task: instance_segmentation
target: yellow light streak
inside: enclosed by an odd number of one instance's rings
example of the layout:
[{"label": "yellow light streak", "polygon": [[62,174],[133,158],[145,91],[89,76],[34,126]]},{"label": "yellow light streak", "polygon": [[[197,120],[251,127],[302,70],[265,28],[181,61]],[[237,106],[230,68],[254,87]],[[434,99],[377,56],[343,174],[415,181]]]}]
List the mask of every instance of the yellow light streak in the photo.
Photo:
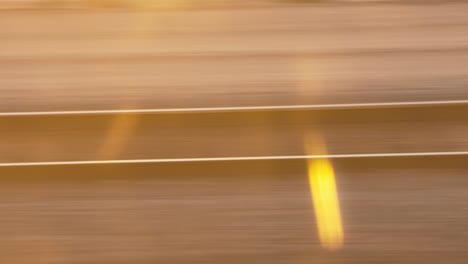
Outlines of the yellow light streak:
[{"label": "yellow light streak", "polygon": [[98,151],[98,157],[101,159],[112,159],[118,157],[124,149],[132,133],[135,129],[137,125],[138,121],[138,116],[134,114],[120,114],[115,117],[112,123],[112,125],[103,143]]},{"label": "yellow light streak", "polygon": [[[325,158],[320,158],[318,159],[308,159],[308,174],[312,201],[314,206],[315,213],[320,242],[323,248],[330,250],[337,250],[343,246],[344,235],[337,189],[335,179],[335,174],[331,162]],[[306,150],[311,151],[316,155],[326,155],[324,140],[318,140],[315,136],[315,140],[307,142]]]}]

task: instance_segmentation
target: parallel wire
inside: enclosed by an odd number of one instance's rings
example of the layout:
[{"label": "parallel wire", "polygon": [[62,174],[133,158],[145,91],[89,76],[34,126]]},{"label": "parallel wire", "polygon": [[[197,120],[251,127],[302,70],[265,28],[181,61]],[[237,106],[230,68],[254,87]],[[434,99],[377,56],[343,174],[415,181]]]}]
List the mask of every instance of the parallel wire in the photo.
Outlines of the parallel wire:
[{"label": "parallel wire", "polygon": [[351,104],[321,104],[299,105],[260,106],[219,107],[191,108],[173,108],[151,109],[132,109],[124,110],[120,109],[108,110],[89,110],[67,111],[46,111],[24,112],[0,112],[0,117],[29,116],[49,116],[72,115],[95,115],[118,114],[146,114],[169,113],[188,113],[221,112],[234,112],[253,111],[276,110],[310,110],[343,109],[377,108],[411,107],[436,106],[463,105],[468,105],[468,100],[443,100],[439,101],[424,101],[402,102],[359,103]]},{"label": "parallel wire", "polygon": [[440,156],[468,156],[468,151],[459,151],[457,152],[425,152],[403,153],[377,153],[355,154],[342,154],[320,155],[302,155],[280,156],[257,156],[235,157],[219,157],[197,158],[184,158],[162,159],[139,159],[117,160],[99,160],[77,161],[65,161],[43,162],[24,162],[0,163],[0,167],[16,167],[39,166],[57,166],[80,165],[94,165],[117,164],[130,164],[153,163],[182,163],[205,162],[245,161],[256,161],[279,160],[291,160],[314,159],[338,159],[361,158],[380,158],[403,157],[417,157]]}]

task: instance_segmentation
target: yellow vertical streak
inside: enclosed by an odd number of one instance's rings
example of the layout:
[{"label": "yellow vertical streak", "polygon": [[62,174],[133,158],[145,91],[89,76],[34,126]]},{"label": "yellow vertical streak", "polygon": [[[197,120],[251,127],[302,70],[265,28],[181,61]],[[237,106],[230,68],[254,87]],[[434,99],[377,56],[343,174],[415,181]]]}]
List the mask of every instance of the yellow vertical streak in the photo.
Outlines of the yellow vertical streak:
[{"label": "yellow vertical streak", "polygon": [[151,5],[152,1],[143,0],[133,1],[134,7],[134,12],[135,10],[133,21],[132,21],[130,30],[131,30],[129,37],[136,41],[133,45],[139,45],[144,44],[142,41],[154,34],[155,34],[156,30],[156,26],[157,26],[155,18],[156,14],[153,9],[153,6]]},{"label": "yellow vertical streak", "polygon": [[[334,172],[332,165],[328,159],[310,159],[307,161],[308,165],[308,174],[312,201],[314,206],[318,232],[320,241],[323,248],[330,250],[337,250],[343,246],[344,235],[339,202]],[[315,146],[305,146],[309,150],[313,149],[316,151],[307,154],[325,154],[324,141],[315,141]]]},{"label": "yellow vertical streak", "polygon": [[326,87],[324,85],[322,78],[324,74],[323,65],[319,64],[314,58],[308,57],[301,56],[297,57],[292,57],[292,66],[291,71],[296,77],[296,84],[294,92],[296,96],[298,101],[303,101],[303,97],[314,97],[314,99],[319,99],[325,92]]},{"label": "yellow vertical streak", "polygon": [[308,168],[310,188],[316,216],[317,226],[319,234],[319,238],[323,247],[330,250],[335,250],[341,248],[343,243],[343,231],[340,211],[333,169],[329,161],[325,159],[319,159],[315,160],[308,160]]},{"label": "yellow vertical streak", "polygon": [[156,18],[158,14],[157,10],[182,10],[186,8],[190,7],[190,0],[135,0],[133,1],[136,17],[133,27],[133,33],[136,33],[138,37],[149,37],[155,34],[155,30],[157,25],[157,21]]},{"label": "yellow vertical streak", "polygon": [[101,159],[113,159],[120,155],[127,143],[131,134],[136,126],[138,119],[135,114],[122,114],[117,116],[116,116],[114,121],[109,132],[100,148],[98,152],[98,157]]}]

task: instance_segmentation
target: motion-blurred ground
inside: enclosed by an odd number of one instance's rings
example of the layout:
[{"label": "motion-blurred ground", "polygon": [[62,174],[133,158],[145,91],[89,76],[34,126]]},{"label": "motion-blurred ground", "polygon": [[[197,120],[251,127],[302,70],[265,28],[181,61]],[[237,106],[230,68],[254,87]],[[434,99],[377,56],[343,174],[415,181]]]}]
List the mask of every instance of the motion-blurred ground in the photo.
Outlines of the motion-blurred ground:
[{"label": "motion-blurred ground", "polygon": [[[468,5],[461,1],[323,1],[319,3],[300,3],[289,1],[214,1],[201,3],[188,1],[163,1],[165,5],[149,6],[144,3],[108,7],[95,1],[69,6],[54,2],[10,7],[0,11],[0,111],[24,111],[313,104],[468,99]],[[35,167],[0,167],[0,263],[24,264],[237,263],[315,263],[322,264],[467,263],[468,183],[466,157],[443,157],[344,159],[333,160],[342,210],[345,238],[342,250],[330,252],[320,247],[308,185],[305,160],[284,161]],[[0,162],[15,162],[285,155],[303,155],[304,136],[310,132],[323,134],[331,154],[468,151],[468,111],[466,105],[433,107],[323,111],[288,111],[199,114],[0,117]]]},{"label": "motion-blurred ground", "polygon": [[300,4],[268,2],[265,6],[254,8],[229,8],[140,12],[130,9],[115,9],[4,11],[0,17],[0,95],[2,111],[85,109],[101,109],[131,107],[174,107],[312,103],[454,99],[466,95],[468,63],[467,4],[462,3],[428,4],[368,3]]}]

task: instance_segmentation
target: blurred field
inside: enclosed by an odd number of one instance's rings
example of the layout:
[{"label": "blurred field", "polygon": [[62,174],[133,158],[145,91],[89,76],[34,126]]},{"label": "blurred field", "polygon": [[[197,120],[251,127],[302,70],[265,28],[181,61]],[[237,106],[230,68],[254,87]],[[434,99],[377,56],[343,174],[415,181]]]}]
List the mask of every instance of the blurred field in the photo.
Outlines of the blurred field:
[{"label": "blurred field", "polygon": [[[252,111],[197,113],[6,116],[3,112],[206,107],[454,100],[468,100],[468,3],[461,1],[302,1],[177,1],[117,2],[99,1],[61,2],[53,1],[7,5],[0,1],[0,83],[0,165],[6,162],[21,162],[302,155],[309,154],[307,136],[323,136],[329,154],[351,154],[468,151],[468,104],[409,107],[370,107],[361,109]],[[62,166],[0,167],[0,263],[25,264],[229,263],[410,264],[467,263],[468,178],[467,155],[445,157],[354,158],[330,160],[336,172],[327,176],[336,179],[344,232],[343,248],[333,252],[320,246],[317,216],[310,193],[312,181],[306,160],[289,160]]]},{"label": "blurred field", "polygon": [[306,136],[311,133],[320,133],[326,137],[329,154],[347,154],[463,151],[468,149],[467,127],[468,105],[453,105],[451,106],[439,106],[388,108],[375,108],[331,110],[260,111],[221,113],[137,114],[105,115],[8,117],[0,117],[0,144],[4,151],[0,153],[0,161],[7,162],[71,161],[84,160],[131,159],[203,158],[210,157],[237,157],[303,155]]},{"label": "blurred field", "polygon": [[2,182],[0,189],[2,216],[0,251],[2,260],[9,263],[194,263],[389,263],[465,263],[468,213],[465,202],[467,198],[466,158],[413,158],[336,160],[337,180],[341,200],[345,234],[345,248],[335,252],[324,251],[319,245],[313,212],[308,192],[305,161],[271,162],[230,162],[226,163],[134,165],[75,166],[39,168],[1,168]]},{"label": "blurred field", "polygon": [[75,10],[59,11],[2,12],[0,19],[0,98],[2,111],[24,110],[105,109],[127,107],[176,107],[373,101],[388,101],[461,98],[466,95],[468,61],[466,28],[468,24],[466,13],[468,5],[460,3],[434,5],[382,4],[287,5],[283,7],[156,12],[137,12],[104,10],[82,11]]}]

